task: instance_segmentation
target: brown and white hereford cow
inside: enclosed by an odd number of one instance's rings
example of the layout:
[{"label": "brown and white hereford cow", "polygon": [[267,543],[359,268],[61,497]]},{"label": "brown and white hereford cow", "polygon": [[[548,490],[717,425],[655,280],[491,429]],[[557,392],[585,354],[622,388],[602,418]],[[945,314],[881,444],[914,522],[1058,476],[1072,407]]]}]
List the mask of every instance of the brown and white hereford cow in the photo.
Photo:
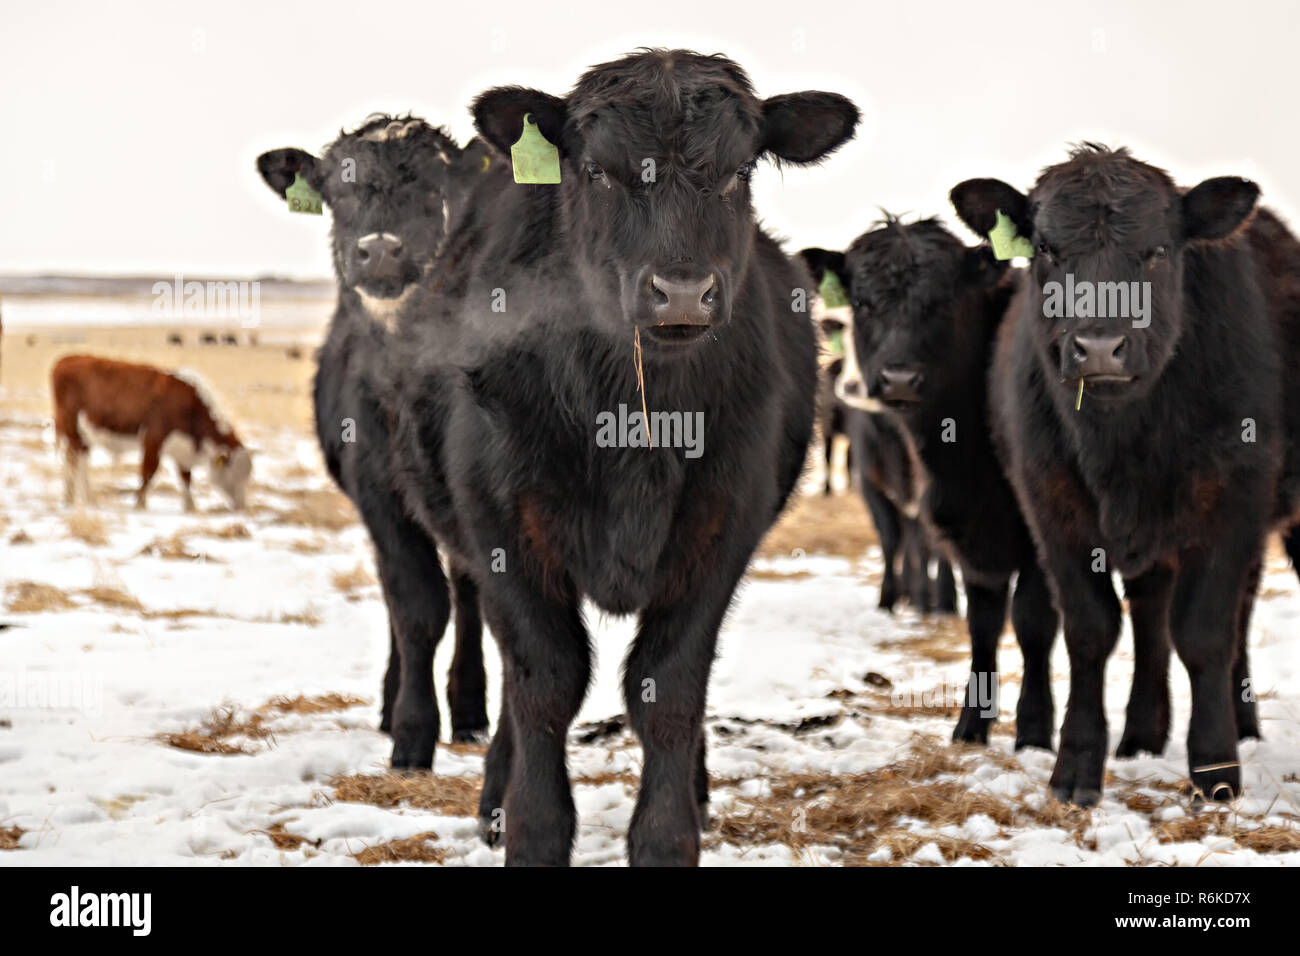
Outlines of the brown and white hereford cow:
[{"label": "brown and white hereford cow", "polygon": [[213,484],[222,491],[235,509],[243,508],[251,467],[251,456],[198,381],[156,368],[86,355],[72,355],[57,361],[51,374],[57,436],[66,449],[65,503],[72,504],[79,496],[89,504],[88,457],[90,445],[99,445],[116,454],[138,446],[142,448],[141,484],[137,496],[137,507],[144,508],[147,490],[164,454],[175,462],[181,479],[186,512],[194,509],[190,479],[195,465],[207,463]]}]

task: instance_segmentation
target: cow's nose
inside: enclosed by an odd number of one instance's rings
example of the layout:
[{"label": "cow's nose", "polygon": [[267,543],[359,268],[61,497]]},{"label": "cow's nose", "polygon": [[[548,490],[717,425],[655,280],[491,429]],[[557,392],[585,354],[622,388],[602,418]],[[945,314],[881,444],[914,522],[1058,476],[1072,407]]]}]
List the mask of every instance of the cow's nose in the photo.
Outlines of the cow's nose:
[{"label": "cow's nose", "polygon": [[716,310],[718,287],[716,277],[712,273],[702,278],[672,278],[653,274],[649,280],[653,303],[652,311],[655,324],[665,326],[680,325],[707,326],[712,323]]},{"label": "cow's nose", "polygon": [[887,402],[896,402],[900,401],[913,402],[919,401],[921,389],[924,379],[923,373],[915,369],[894,367],[882,369],[880,377],[880,397]]},{"label": "cow's nose", "polygon": [[1069,339],[1068,356],[1073,368],[1073,378],[1106,377],[1129,377],[1125,365],[1127,354],[1127,337],[1123,335],[1109,335],[1075,334]]},{"label": "cow's nose", "polygon": [[400,238],[389,233],[364,235],[357,243],[357,260],[366,279],[396,278],[400,275],[403,245]]}]

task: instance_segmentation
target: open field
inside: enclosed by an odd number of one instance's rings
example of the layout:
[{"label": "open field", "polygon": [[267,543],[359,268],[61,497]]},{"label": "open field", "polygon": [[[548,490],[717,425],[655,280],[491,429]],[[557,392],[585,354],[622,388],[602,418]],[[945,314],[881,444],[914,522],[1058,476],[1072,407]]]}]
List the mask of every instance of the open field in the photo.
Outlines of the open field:
[{"label": "open field", "polygon": [[[313,329],[297,330],[301,354],[290,358],[286,342],[231,346],[166,345],[166,328],[51,327],[6,330],[0,373],[0,623],[0,725],[0,864],[500,864],[504,855],[479,844],[474,817],[484,758],[480,746],[440,746],[435,776],[403,779],[385,773],[390,744],[376,727],[389,632],[364,530],[325,476],[310,428]],[[1012,638],[1003,637],[1001,716],[989,749],[950,746],[947,741],[966,679],[965,626],[958,620],[876,610],[880,557],[859,500],[805,496],[770,535],[724,627],[707,720],[713,821],[705,841],[705,864],[1043,864],[1216,865],[1300,863],[1300,586],[1274,547],[1251,639],[1265,740],[1243,746],[1246,792],[1232,807],[1197,811],[1183,790],[1189,694],[1181,666],[1174,664],[1174,738],[1163,756],[1111,761],[1106,800],[1094,811],[1066,810],[1045,797],[1052,755],[1011,750],[1019,665]],[[49,419],[47,371],[57,355],[78,350],[196,370],[211,382],[257,455],[249,510],[231,514],[201,474],[196,479],[197,514],[183,514],[173,471],[162,466],[146,513],[131,508],[137,462],[96,457],[91,480],[100,497],[97,510],[65,511]],[[640,767],[640,749],[621,723],[618,672],[633,622],[588,614],[599,664],[568,749],[580,817],[575,863],[620,865]],[[1133,658],[1127,629],[1108,671],[1107,706],[1113,745],[1121,728]],[[1058,641],[1053,674],[1059,721],[1066,694],[1067,659]],[[496,714],[500,692],[496,652],[489,649],[489,713]],[[451,641],[444,641],[436,665],[441,676],[450,664]]]}]

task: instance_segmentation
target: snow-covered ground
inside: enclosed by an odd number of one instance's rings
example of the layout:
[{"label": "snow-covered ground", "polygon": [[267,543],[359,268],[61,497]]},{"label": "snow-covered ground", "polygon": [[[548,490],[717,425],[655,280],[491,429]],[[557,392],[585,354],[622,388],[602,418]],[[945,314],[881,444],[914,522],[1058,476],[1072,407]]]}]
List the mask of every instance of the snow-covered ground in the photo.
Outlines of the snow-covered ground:
[{"label": "snow-covered ground", "polygon": [[[378,730],[379,688],[389,650],[385,616],[363,528],[337,519],[314,444],[300,434],[251,430],[260,452],[252,510],[236,516],[197,478],[200,514],[184,515],[165,465],[147,513],[129,508],[134,467],[94,469],[101,506],[86,517],[64,511],[50,431],[21,419],[0,426],[0,620],[16,625],[0,632],[0,845],[0,864],[355,864],[395,845],[450,864],[498,865],[504,854],[480,845],[469,809],[482,771],[482,748],[440,747],[430,792],[455,806],[347,802],[354,774],[383,774],[391,744]],[[950,703],[965,689],[964,627],[875,610],[878,553],[856,560],[796,552],[760,559],[727,621],[712,683],[708,732],[714,825],[705,840],[704,864],[954,863],[1227,865],[1300,863],[1300,600],[1295,574],[1278,562],[1270,566],[1251,638],[1265,740],[1243,746],[1246,793],[1231,810],[1195,811],[1182,793],[1189,694],[1181,666],[1174,665],[1175,725],[1165,755],[1112,762],[1106,800],[1092,813],[1059,808],[1044,797],[1052,755],[1010,750],[1019,661],[1010,637],[1003,642],[1003,719],[989,749],[949,747]],[[629,736],[616,728],[569,747],[580,821],[574,861],[587,865],[623,863],[641,752]],[[599,667],[579,722],[601,721],[621,713],[618,668],[633,625],[591,613]],[[256,733],[222,737],[229,755],[169,747],[159,735],[195,730],[225,707],[234,721],[254,719]],[[1132,665],[1127,634],[1108,671],[1112,746],[1120,730]],[[1058,710],[1066,698],[1067,658],[1059,642],[1054,670]],[[490,713],[496,714],[499,687],[495,650],[489,650]],[[319,697],[318,709],[269,701]],[[446,640],[436,666],[444,675],[452,652]]]}]

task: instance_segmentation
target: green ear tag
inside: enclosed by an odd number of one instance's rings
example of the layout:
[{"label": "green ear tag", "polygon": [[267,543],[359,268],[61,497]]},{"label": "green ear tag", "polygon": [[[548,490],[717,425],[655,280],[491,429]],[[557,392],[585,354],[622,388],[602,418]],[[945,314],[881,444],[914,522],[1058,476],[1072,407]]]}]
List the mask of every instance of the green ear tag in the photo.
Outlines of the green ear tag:
[{"label": "green ear tag", "polygon": [[294,183],[286,190],[285,196],[290,212],[319,215],[323,215],[323,203],[321,195],[314,190],[302,177],[300,173],[296,173]]},{"label": "green ear tag", "polygon": [[844,340],[843,342],[844,334],[843,329],[837,329],[830,335],[829,342],[829,350],[832,355],[841,357],[845,355]]},{"label": "green ear tag", "polygon": [[523,130],[519,140],[511,147],[514,181],[523,184],[557,184],[561,182],[561,171],[557,147],[547,140],[536,123],[532,121],[530,113],[525,115]]},{"label": "green ear tag", "polygon": [[836,308],[849,305],[849,301],[842,284],[835,272],[827,268],[817,291],[825,308]]},{"label": "green ear tag", "polygon": [[1032,258],[1034,254],[1033,246],[1028,240],[1018,234],[1015,225],[1001,210],[996,210],[996,226],[988,235],[996,260],[1006,260],[1018,257]]}]

